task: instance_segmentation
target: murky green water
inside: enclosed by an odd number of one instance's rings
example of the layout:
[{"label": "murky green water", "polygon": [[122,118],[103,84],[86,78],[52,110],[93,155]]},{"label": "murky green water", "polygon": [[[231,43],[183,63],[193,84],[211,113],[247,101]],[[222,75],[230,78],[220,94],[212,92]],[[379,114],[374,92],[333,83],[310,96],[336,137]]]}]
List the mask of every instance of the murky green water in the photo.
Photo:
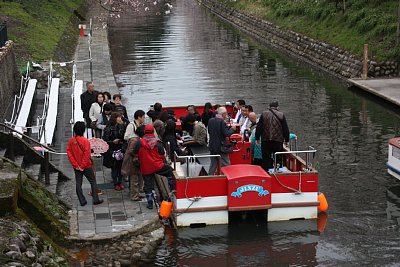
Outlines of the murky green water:
[{"label": "murky green water", "polygon": [[113,68],[131,118],[136,109],[146,109],[150,104],[159,101],[166,105],[202,104],[206,102],[221,103],[242,98],[252,105],[257,113],[261,113],[270,101],[276,97],[279,101],[281,110],[285,112],[291,131],[299,136],[299,149],[311,145],[318,149],[320,168],[320,189],[327,196],[330,207],[325,231],[318,233],[316,221],[290,222],[265,224],[261,219],[254,216],[237,219],[233,225],[168,231],[166,239],[158,251],[154,263],[159,266],[175,265],[182,266],[312,266],[352,266],[356,265],[400,266],[400,217],[399,190],[400,182],[387,174],[385,164],[387,160],[387,140],[394,136],[400,124],[399,111],[389,104],[373,99],[357,91],[350,90],[319,71],[267,48],[261,48],[248,38],[206,11],[193,0],[179,0],[172,3],[174,7],[170,15],[152,15],[121,20],[110,28],[110,42],[113,61]]}]

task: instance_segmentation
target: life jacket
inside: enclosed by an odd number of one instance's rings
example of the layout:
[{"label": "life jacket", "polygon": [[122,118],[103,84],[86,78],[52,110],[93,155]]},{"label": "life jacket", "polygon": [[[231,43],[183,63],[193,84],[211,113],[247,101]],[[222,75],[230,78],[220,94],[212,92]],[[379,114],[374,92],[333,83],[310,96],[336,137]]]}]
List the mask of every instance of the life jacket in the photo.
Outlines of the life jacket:
[{"label": "life jacket", "polygon": [[164,166],[164,162],[165,158],[164,155],[160,154],[158,150],[158,141],[157,143],[153,148],[142,138],[141,137],[140,143],[140,147],[138,153],[139,158],[140,162],[140,169],[142,174],[145,175],[154,173],[160,170]]}]

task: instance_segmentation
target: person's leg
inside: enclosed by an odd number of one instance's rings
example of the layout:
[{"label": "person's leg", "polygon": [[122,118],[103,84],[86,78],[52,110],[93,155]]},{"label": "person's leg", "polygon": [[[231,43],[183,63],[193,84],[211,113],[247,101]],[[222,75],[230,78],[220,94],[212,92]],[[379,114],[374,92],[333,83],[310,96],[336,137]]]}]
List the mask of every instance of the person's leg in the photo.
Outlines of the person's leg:
[{"label": "person's leg", "polygon": [[99,198],[97,193],[93,193],[94,192],[98,192],[98,186],[97,188],[96,177],[95,179],[93,168],[86,168],[88,169],[84,169],[83,173],[89,182],[91,186],[93,202],[93,204],[97,203],[99,202]]},{"label": "person's leg", "polygon": [[118,175],[117,168],[116,164],[113,164],[111,168],[111,175],[113,182],[115,188],[118,184]]},{"label": "person's leg", "polygon": [[140,200],[139,193],[139,177],[137,173],[134,173],[134,174],[130,176],[131,184],[130,190],[130,194],[131,200]]},{"label": "person's leg", "polygon": [[[270,144],[271,149],[271,153],[282,152],[283,150],[283,144],[284,143],[280,142],[271,141]],[[284,156],[282,155],[277,155],[276,158],[276,164],[279,164],[280,167],[283,167],[283,160]],[[278,166],[277,167],[278,169]]]},{"label": "person's leg", "polygon": [[175,190],[176,183],[175,178],[173,174],[173,170],[172,167],[166,164],[165,164],[162,169],[156,172],[158,174],[167,178],[170,191]]},{"label": "person's leg", "polygon": [[[208,174],[209,175],[211,176],[215,174],[216,170],[218,165],[219,159],[218,157],[210,157],[210,165],[209,169]],[[212,153],[209,154],[213,155]]]},{"label": "person's leg", "polygon": [[139,193],[144,193],[144,183],[143,176],[140,171],[138,167],[137,174],[138,172],[138,183]]},{"label": "person's leg", "polygon": [[[120,161],[116,161],[116,170],[117,184],[121,186],[122,186],[122,182],[123,178],[121,171],[122,165],[122,160],[118,160]],[[124,189],[124,186],[123,187]]]},{"label": "person's leg", "polygon": [[268,170],[270,167],[271,169],[273,165],[272,163],[271,152],[269,143],[271,143],[268,141],[264,141],[261,143],[262,155],[262,166],[265,171],[268,172]]},{"label": "person's leg", "polygon": [[153,204],[154,196],[153,198],[154,182],[154,174],[150,174],[148,175],[143,175],[144,183],[144,191],[146,195],[147,203],[148,201],[147,208],[149,209],[153,209]]},{"label": "person's leg", "polygon": [[220,156],[221,163],[221,167],[225,166],[229,166],[230,165],[230,161],[229,154],[225,153],[222,153],[220,154],[221,158]]},{"label": "person's leg", "polygon": [[82,187],[83,171],[81,171],[74,169],[76,184],[76,192],[80,205],[82,206],[86,205],[87,202],[84,195],[82,191]]}]

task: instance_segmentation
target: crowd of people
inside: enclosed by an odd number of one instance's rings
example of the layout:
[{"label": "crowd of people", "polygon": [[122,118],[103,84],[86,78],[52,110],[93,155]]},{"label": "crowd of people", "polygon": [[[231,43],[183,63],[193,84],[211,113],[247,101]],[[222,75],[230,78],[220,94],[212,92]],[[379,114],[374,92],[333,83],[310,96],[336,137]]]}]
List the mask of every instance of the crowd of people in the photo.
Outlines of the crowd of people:
[{"label": "crowd of people", "polygon": [[[139,201],[145,196],[147,200],[148,209],[153,209],[154,175],[158,174],[166,177],[171,191],[175,189],[175,183],[172,166],[168,163],[176,159],[175,155],[181,156],[190,154],[191,148],[199,146],[207,147],[211,155],[221,155],[217,157],[210,157],[210,167],[207,175],[215,175],[219,162],[221,166],[230,165],[229,154],[233,150],[227,139],[236,132],[252,143],[252,164],[261,165],[267,172],[273,165],[271,154],[283,150],[283,143],[289,141],[289,131],[284,114],[278,110],[278,101],[271,102],[268,109],[262,113],[257,122],[257,116],[251,105],[247,105],[243,99],[235,102],[236,113],[228,114],[227,107],[205,103],[202,115],[197,111],[194,105],[186,106],[187,114],[178,118],[181,125],[181,130],[177,131],[177,120],[173,110],[164,110],[161,103],[155,103],[147,113],[153,122],[145,125],[146,112],[142,110],[136,110],[132,121],[129,120],[126,107],[122,103],[122,98],[120,94],[111,95],[107,92],[96,92],[93,83],[89,82],[85,85],[87,89],[81,96],[81,108],[86,122],[76,122],[74,126],[74,137],[69,140],[67,151],[68,157],[75,171],[76,183],[76,190],[79,201],[82,206],[87,203],[82,191],[82,179],[84,175],[91,184],[92,192],[98,192],[90,157],[91,153],[89,141],[84,137],[85,128],[92,129],[94,136],[102,139],[109,144],[109,149],[103,156],[103,165],[111,169],[111,176],[115,191],[124,190],[124,177],[129,177],[131,182],[130,195],[132,201]],[[97,194],[92,194],[94,205],[102,203]]]}]

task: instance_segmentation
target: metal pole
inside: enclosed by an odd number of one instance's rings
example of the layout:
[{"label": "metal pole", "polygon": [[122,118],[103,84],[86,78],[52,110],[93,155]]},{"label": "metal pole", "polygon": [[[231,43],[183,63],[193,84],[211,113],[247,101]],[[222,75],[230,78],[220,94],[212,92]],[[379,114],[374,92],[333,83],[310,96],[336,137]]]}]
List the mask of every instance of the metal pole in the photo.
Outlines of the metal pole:
[{"label": "metal pole", "polygon": [[363,66],[362,79],[366,80],[368,77],[368,44],[364,44],[364,59]]},{"label": "metal pole", "polygon": [[93,78],[92,61],[91,50],[92,34],[92,18],[90,18],[90,22],[89,37],[89,54],[90,64],[90,68],[91,82],[93,82]]},{"label": "metal pole", "polygon": [[398,11],[397,13],[398,17],[397,27],[396,42],[396,46],[398,46],[400,41],[400,0],[399,0]]},{"label": "metal pole", "polygon": [[50,176],[49,169],[49,153],[46,149],[44,152],[44,160],[45,160],[44,164],[45,180],[45,185],[50,185],[50,179],[49,174]]}]

